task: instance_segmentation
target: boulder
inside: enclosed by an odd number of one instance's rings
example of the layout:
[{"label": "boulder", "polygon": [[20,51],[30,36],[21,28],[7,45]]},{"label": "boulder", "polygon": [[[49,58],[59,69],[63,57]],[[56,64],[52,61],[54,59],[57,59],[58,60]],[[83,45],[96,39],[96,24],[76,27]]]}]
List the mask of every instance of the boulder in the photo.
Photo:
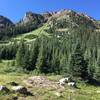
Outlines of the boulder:
[{"label": "boulder", "polygon": [[12,88],[13,92],[17,92],[22,94],[26,94],[27,92],[27,88],[26,88],[23,86],[13,86]]},{"label": "boulder", "polygon": [[74,82],[68,82],[68,86],[76,87],[76,83]]},{"label": "boulder", "polygon": [[5,86],[0,86],[0,92],[6,91],[4,92],[9,92],[9,89]]},{"label": "boulder", "polygon": [[69,79],[69,77],[65,77],[67,78],[63,78],[59,80],[59,84],[62,85],[66,85],[64,84],[68,83]]}]

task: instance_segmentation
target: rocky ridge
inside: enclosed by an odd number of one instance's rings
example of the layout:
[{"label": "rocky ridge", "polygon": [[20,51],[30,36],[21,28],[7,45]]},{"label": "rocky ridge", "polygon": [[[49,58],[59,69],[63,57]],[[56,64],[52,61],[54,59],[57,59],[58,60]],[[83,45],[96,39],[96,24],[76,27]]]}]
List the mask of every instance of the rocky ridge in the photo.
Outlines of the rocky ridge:
[{"label": "rocky ridge", "polygon": [[0,29],[4,28],[8,26],[14,26],[14,23],[12,21],[5,17],[0,15]]}]

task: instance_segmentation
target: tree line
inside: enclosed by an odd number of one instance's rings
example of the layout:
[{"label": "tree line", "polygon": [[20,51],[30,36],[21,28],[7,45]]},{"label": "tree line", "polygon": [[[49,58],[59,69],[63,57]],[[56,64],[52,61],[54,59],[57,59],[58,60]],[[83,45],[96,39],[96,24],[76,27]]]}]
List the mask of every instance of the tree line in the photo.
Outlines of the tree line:
[{"label": "tree line", "polygon": [[42,22],[41,24],[38,20],[34,21],[31,21],[27,23],[23,24],[19,24],[21,23],[14,25],[16,26],[12,26],[6,25],[5,28],[0,29],[0,40],[6,40],[17,35],[26,33],[32,31],[37,28],[41,26]]},{"label": "tree line", "polygon": [[[86,45],[85,43],[83,46],[82,40],[79,38],[73,39],[76,37],[68,36],[70,37],[64,36],[62,40],[60,40],[54,37],[55,38],[48,38],[44,36],[40,38],[37,38],[34,43],[30,45],[26,45],[23,41],[21,42],[17,52],[16,55],[16,66],[18,66],[18,68],[21,68],[28,71],[34,71],[34,70],[38,72],[39,73],[43,73],[47,74],[50,73],[57,74],[68,75],[74,77],[78,77],[83,79],[94,78],[98,80],[100,80],[100,47],[98,46],[98,42],[94,45],[90,46],[91,43]],[[89,46],[91,47],[88,47]]]},{"label": "tree line", "polygon": [[62,37],[60,39],[58,38],[54,35],[53,37],[49,37],[49,38],[45,36],[38,37],[33,43],[27,44],[22,40],[19,44],[15,43],[13,43],[10,45],[0,46],[0,59],[6,59],[10,60],[11,59],[16,60],[15,66],[17,67],[15,68],[23,69],[23,71],[36,71],[37,73],[54,74],[68,75],[74,77],[79,77],[83,79],[93,78],[99,80],[100,80],[100,40],[100,34],[95,32],[89,32],[85,33],[82,29],[74,31],[75,32],[71,34],[72,35],[66,34]]}]

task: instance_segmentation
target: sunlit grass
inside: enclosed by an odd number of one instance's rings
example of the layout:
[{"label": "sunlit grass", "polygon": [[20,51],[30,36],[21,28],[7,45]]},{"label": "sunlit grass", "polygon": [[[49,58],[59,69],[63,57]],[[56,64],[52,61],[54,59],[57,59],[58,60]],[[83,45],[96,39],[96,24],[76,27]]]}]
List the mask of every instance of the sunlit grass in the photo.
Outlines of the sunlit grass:
[{"label": "sunlit grass", "polygon": [[[100,93],[97,93],[97,91],[100,91],[100,87],[95,86],[88,84],[87,84],[83,82],[78,82],[77,85],[79,89],[77,89],[66,87],[66,89],[61,91],[58,89],[45,88],[35,87],[33,85],[33,88],[29,88],[29,92],[30,90],[33,95],[34,93],[34,96],[29,96],[25,97],[25,100],[100,100]],[[19,85],[23,85],[28,88],[26,85],[27,84],[24,84],[23,80],[25,80],[29,77],[34,76],[34,73],[29,74],[21,73],[13,72],[9,73],[5,72],[4,73],[2,72],[6,70],[5,69],[9,67],[8,64],[8,63],[12,61],[5,60],[7,61],[2,61],[0,64],[0,85],[4,85],[8,87],[10,90],[11,86],[7,83],[14,82],[15,82],[19,84]],[[13,97],[18,96],[19,99],[17,100],[22,100],[22,98],[17,94],[11,93],[5,96],[3,95],[0,95],[0,100],[8,100],[9,97],[11,99]],[[57,81],[63,77],[60,75],[47,75],[47,78],[52,81]],[[55,95],[56,92],[61,94],[60,95],[60,96]]]}]

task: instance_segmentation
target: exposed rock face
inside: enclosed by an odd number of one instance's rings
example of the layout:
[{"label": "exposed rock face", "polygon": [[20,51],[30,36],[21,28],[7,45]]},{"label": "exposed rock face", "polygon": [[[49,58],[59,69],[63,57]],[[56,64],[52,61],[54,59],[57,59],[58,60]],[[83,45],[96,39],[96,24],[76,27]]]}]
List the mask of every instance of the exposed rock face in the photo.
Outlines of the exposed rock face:
[{"label": "exposed rock face", "polygon": [[[54,33],[54,34],[57,38],[61,38],[64,34],[66,34],[70,35],[76,32],[77,31],[79,32],[80,30],[85,32],[85,30],[87,34],[87,32],[91,32],[90,33],[96,30],[98,32],[100,32],[100,21],[97,21],[92,18],[91,17],[86,15],[87,14],[79,13],[78,13],[72,10],[64,10],[66,9],[55,12],[48,12],[41,14],[37,14],[30,11],[28,13],[27,11],[25,15],[17,24],[16,23],[14,28],[18,30],[19,30],[21,31],[16,33],[20,33],[23,34],[34,30],[35,29],[39,28],[40,27],[41,27],[45,22],[48,27],[48,29],[44,31],[47,31],[47,33]],[[5,33],[7,33],[7,32],[9,28],[9,31],[7,35],[11,33],[12,34],[10,31],[11,31],[9,26],[14,26],[13,22],[11,22],[8,18],[1,16],[0,17],[0,33],[3,34],[1,38],[2,38]],[[56,30],[55,31],[55,32],[52,31]],[[57,34],[57,35],[55,34],[56,32]],[[6,27],[6,31],[5,29]]]},{"label": "exposed rock face", "polygon": [[42,14],[46,22],[52,15],[50,12],[46,12]]},{"label": "exposed rock face", "polygon": [[39,24],[44,22],[44,17],[43,16],[39,14],[33,13],[30,11],[31,12],[26,12],[25,16],[23,17],[19,24],[23,24],[32,23],[33,22],[34,23],[38,23]]},{"label": "exposed rock face", "polygon": [[[54,36],[58,38],[60,38],[63,37],[65,34],[69,36],[70,35],[74,34],[76,31],[78,34],[84,34],[82,32],[84,32],[88,34],[91,35],[92,32],[96,31],[96,29],[100,29],[100,28],[98,28],[99,27],[99,24],[97,24],[96,20],[93,19],[93,18],[90,17],[90,16],[87,16],[86,14],[78,13],[72,10],[61,10],[62,11],[54,12],[54,13],[52,13],[52,16],[48,19],[47,24],[49,26],[49,29],[46,30],[46,32],[50,33],[50,34],[53,33]],[[97,30],[97,31],[100,31],[100,30]],[[80,31],[83,31],[80,33]]]},{"label": "exposed rock face", "polygon": [[8,26],[14,26],[13,22],[9,20],[9,19],[5,17],[0,15],[0,29],[3,28],[7,27]]},{"label": "exposed rock face", "polygon": [[[37,14],[30,11],[28,12],[26,12],[25,16],[20,20],[21,21],[16,24],[17,25],[23,25],[23,24],[25,25],[29,23],[32,23],[32,25],[39,25],[48,21],[48,19],[51,18],[49,21],[49,22],[51,21],[52,23],[52,19],[55,19],[56,21],[57,22],[61,20],[66,20],[66,22],[64,22],[65,24],[68,23],[68,24],[73,26],[74,28],[75,26],[78,27],[79,25],[86,24],[87,24],[88,27],[95,27],[96,25],[96,21],[94,19],[87,15],[82,13],[76,13],[75,11],[71,10],[64,10],[66,9],[55,12],[46,12],[42,14]],[[5,28],[7,24],[7,26],[12,26],[14,25],[12,21],[11,21],[7,18],[3,16],[0,16],[0,28]]]},{"label": "exposed rock face", "polygon": [[60,26],[57,28],[65,27],[63,28],[67,28],[71,26],[71,28],[73,28],[77,27],[77,28],[81,26],[85,25],[89,28],[95,28],[96,26],[96,22],[95,24],[96,21],[92,18],[91,17],[81,13],[76,13],[75,11],[71,10],[63,10],[59,11],[55,13],[53,13],[51,19],[47,22],[51,24],[52,22],[53,24],[54,19],[56,24],[56,25],[61,24],[63,25],[58,25]]}]

